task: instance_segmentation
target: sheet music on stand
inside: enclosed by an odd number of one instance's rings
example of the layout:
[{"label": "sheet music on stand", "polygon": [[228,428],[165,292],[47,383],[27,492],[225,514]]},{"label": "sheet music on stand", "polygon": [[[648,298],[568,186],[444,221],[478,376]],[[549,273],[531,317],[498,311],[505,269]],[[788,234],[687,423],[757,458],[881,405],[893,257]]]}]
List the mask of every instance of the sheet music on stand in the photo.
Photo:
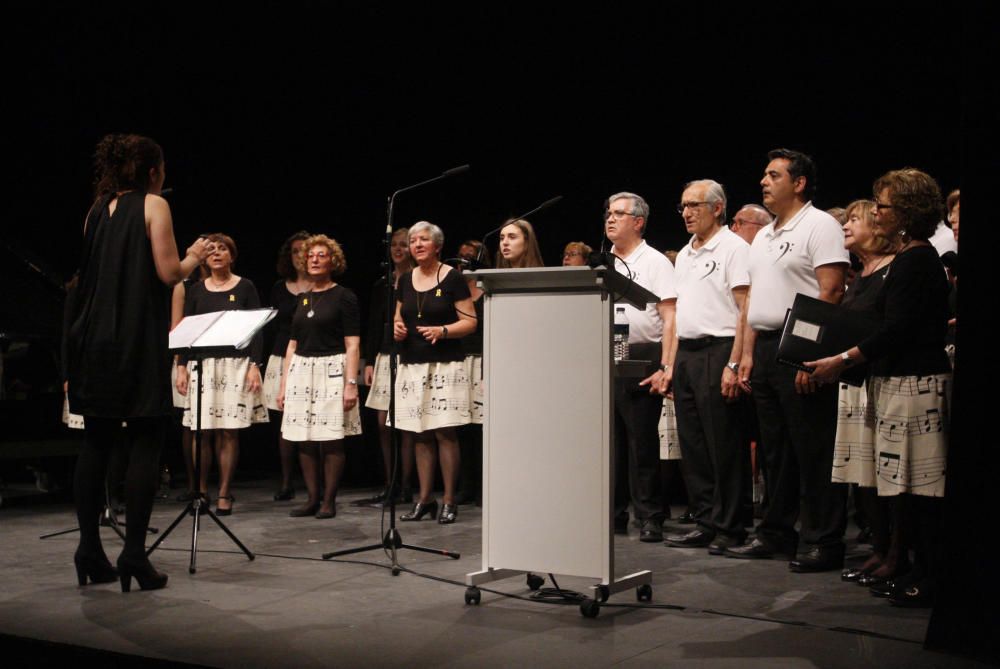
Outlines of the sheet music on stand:
[{"label": "sheet music on stand", "polygon": [[255,335],[271,320],[276,316],[277,310],[269,308],[221,311],[184,317],[169,334],[169,349],[173,351],[192,348],[231,347],[240,350],[245,349],[250,343]]}]

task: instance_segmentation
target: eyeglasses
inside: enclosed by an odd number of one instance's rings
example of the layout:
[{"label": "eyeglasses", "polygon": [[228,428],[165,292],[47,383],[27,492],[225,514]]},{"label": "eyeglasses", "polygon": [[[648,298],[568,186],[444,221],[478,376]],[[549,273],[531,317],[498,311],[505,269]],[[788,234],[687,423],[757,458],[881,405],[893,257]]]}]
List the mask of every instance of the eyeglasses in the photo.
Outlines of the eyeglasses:
[{"label": "eyeglasses", "polygon": [[330,254],[324,251],[318,252],[311,252],[307,254],[307,259],[318,259],[322,260],[328,258]]},{"label": "eyeglasses", "polygon": [[684,202],[677,204],[676,209],[678,213],[683,214],[686,208],[696,208],[699,206],[709,204],[708,202],[704,201],[696,202]]},{"label": "eyeglasses", "polygon": [[627,216],[635,216],[634,212],[630,212],[622,210],[605,210],[605,219],[609,218],[613,218],[616,220],[620,220]]},{"label": "eyeglasses", "polygon": [[879,211],[886,209],[893,209],[897,207],[894,205],[882,203],[875,199],[872,202],[872,203],[876,210]]}]

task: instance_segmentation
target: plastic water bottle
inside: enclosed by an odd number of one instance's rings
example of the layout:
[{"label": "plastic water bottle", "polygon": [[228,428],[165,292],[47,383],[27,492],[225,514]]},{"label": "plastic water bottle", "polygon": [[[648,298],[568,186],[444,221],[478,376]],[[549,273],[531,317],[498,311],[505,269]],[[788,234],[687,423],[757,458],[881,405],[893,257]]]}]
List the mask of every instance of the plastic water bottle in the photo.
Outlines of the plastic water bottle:
[{"label": "plastic water bottle", "polygon": [[615,309],[615,317],[613,331],[614,361],[620,361],[629,359],[629,324],[625,314],[625,306],[617,306]]}]

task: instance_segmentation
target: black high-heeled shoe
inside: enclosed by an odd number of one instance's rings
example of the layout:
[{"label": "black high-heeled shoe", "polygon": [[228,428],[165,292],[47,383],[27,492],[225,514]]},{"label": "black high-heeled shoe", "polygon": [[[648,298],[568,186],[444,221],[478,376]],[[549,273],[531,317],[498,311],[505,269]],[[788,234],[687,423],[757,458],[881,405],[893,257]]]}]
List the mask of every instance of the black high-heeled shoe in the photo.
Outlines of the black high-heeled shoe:
[{"label": "black high-heeled shoe", "polygon": [[427,503],[416,502],[410,512],[399,516],[399,521],[420,521],[424,516],[429,514],[432,520],[437,517],[438,509],[438,503],[436,499],[434,501]]},{"label": "black high-heeled shoe", "polygon": [[[232,494],[227,495],[220,495],[216,502],[216,510],[215,512],[216,516],[227,516],[232,515],[235,498]],[[229,508],[221,508],[218,504],[219,500],[227,500],[230,504]]]},{"label": "black high-heeled shoe", "polygon": [[440,515],[438,518],[438,524],[451,524],[455,522],[457,518],[458,504],[444,504]]},{"label": "black high-heeled shoe", "polygon": [[85,555],[77,551],[74,556],[74,560],[79,586],[87,586],[88,578],[91,583],[97,584],[113,582],[118,579],[119,573],[104,554],[96,555]]},{"label": "black high-heeled shoe", "polygon": [[145,556],[137,560],[120,556],[117,561],[120,582],[123,594],[130,592],[132,578],[134,577],[138,583],[141,590],[152,590],[164,588],[168,580],[168,575],[157,571]]}]

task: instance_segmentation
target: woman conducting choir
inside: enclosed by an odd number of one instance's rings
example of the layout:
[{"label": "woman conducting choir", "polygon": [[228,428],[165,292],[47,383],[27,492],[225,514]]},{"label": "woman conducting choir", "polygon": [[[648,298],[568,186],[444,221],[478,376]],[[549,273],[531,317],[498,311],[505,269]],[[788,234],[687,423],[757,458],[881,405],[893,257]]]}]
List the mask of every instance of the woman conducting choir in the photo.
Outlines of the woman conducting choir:
[{"label": "woman conducting choir", "polygon": [[[315,516],[318,520],[336,516],[336,494],[346,460],[343,438],[361,433],[357,381],[360,357],[360,319],[358,301],[354,292],[332,280],[346,269],[346,262],[342,249],[336,241],[324,235],[314,235],[305,241],[306,268],[313,285],[309,291],[301,295],[293,319],[285,357],[285,372],[282,377],[278,404],[283,413],[281,437],[298,445],[300,463],[308,494],[306,503],[288,513],[293,517]],[[324,486],[322,500],[319,491],[320,471]]]},{"label": "woman conducting choir", "polygon": [[445,489],[439,524],[453,523],[457,516],[455,489],[460,466],[460,456],[456,427],[470,422],[469,381],[465,368],[464,353],[458,339],[475,331],[474,308],[467,284],[458,271],[440,262],[440,252],[444,242],[443,231],[437,226],[422,220],[409,229],[409,249],[417,267],[399,278],[393,337],[401,344],[401,358],[396,381],[397,406],[394,427],[414,433],[416,462],[421,492],[411,511],[399,518],[404,521],[418,521],[426,515],[437,516],[438,502],[431,497],[437,461],[439,456]]},{"label": "woman conducting choir", "polygon": [[[201,238],[190,247],[182,261],[178,257],[169,205],[160,195],[165,178],[163,153],[156,141],[137,135],[108,135],[98,144],[95,156],[97,179],[94,202],[85,222],[79,283],[70,296],[66,332],[66,364],[70,410],[85,417],[85,437],[74,475],[74,494],[81,536],[74,558],[79,585],[120,580],[123,591],[129,591],[133,576],[143,590],[165,587],[168,577],[154,569],[145,554],[145,542],[158,476],[159,457],[168,429],[171,406],[168,340],[170,287],[189,274],[212,252],[213,244]],[[128,450],[129,462],[126,477],[126,542],[114,568],[106,556],[100,540],[99,525],[104,503],[104,483],[109,453],[122,440]]]},{"label": "woman conducting choir", "polygon": [[[278,400],[284,365],[284,357],[290,336],[291,323],[300,295],[308,291],[312,283],[305,266],[303,247],[311,233],[300,231],[287,238],[278,253],[277,272],[281,278],[271,288],[269,304],[279,312],[274,319],[276,330],[274,343],[266,368],[263,384],[263,394],[266,408],[279,413]],[[281,484],[273,499],[277,501],[285,501],[293,499],[295,495],[292,483],[292,474],[296,452],[294,443],[280,437],[280,420],[279,427],[279,452],[281,467]]]},{"label": "woman conducting choir", "polygon": [[[393,484],[391,432],[386,423],[389,406],[389,389],[390,379],[389,358],[392,347],[392,319],[399,279],[404,274],[413,269],[413,260],[409,251],[409,231],[405,228],[398,228],[391,236],[390,253],[393,266],[393,280],[390,303],[386,302],[386,281],[384,275],[376,281],[372,289],[368,335],[365,342],[365,356],[364,382],[370,388],[365,407],[376,409],[379,432],[379,440],[383,459],[386,488],[373,498],[362,501],[375,504],[388,501],[387,497]],[[413,435],[404,431],[401,436],[401,479],[393,493],[398,494],[403,502],[412,502],[411,484],[413,464]]]},{"label": "woman conducting choir", "polygon": [[[183,425],[192,430],[198,425],[197,377],[195,371],[199,365],[202,371],[202,388],[200,429],[209,433],[211,448],[201,447],[199,491],[207,493],[208,471],[211,465],[213,452],[219,469],[219,490],[216,505],[216,514],[231,515],[235,499],[230,489],[239,458],[239,430],[269,420],[261,392],[261,375],[259,369],[263,353],[263,337],[258,333],[248,348],[222,357],[209,357],[197,362],[180,355],[176,381],[178,391],[189,398],[182,421]],[[191,286],[185,297],[184,315],[188,316],[230,310],[259,309],[260,303],[256,288],[250,280],[235,274],[232,270],[238,255],[236,244],[227,234],[215,233],[207,238],[216,245],[214,251],[206,261],[209,273],[206,279]]]},{"label": "woman conducting choir", "polygon": [[936,250],[928,242],[941,216],[941,193],[935,180],[919,170],[908,168],[885,173],[873,186],[876,228],[893,243],[897,253],[884,280],[876,287],[875,310],[882,320],[874,333],[843,353],[805,364],[814,368],[812,379],[817,382],[835,382],[844,369],[864,361],[870,362],[869,393],[873,407],[871,420],[874,442],[876,483],[879,496],[897,496],[896,503],[903,503],[904,524],[914,528],[915,568],[885,584],[872,585],[872,594],[888,596],[893,604],[903,606],[929,606],[940,568],[941,506],[945,488],[945,463],[947,454],[951,373],[945,346],[948,316],[948,283]]}]

